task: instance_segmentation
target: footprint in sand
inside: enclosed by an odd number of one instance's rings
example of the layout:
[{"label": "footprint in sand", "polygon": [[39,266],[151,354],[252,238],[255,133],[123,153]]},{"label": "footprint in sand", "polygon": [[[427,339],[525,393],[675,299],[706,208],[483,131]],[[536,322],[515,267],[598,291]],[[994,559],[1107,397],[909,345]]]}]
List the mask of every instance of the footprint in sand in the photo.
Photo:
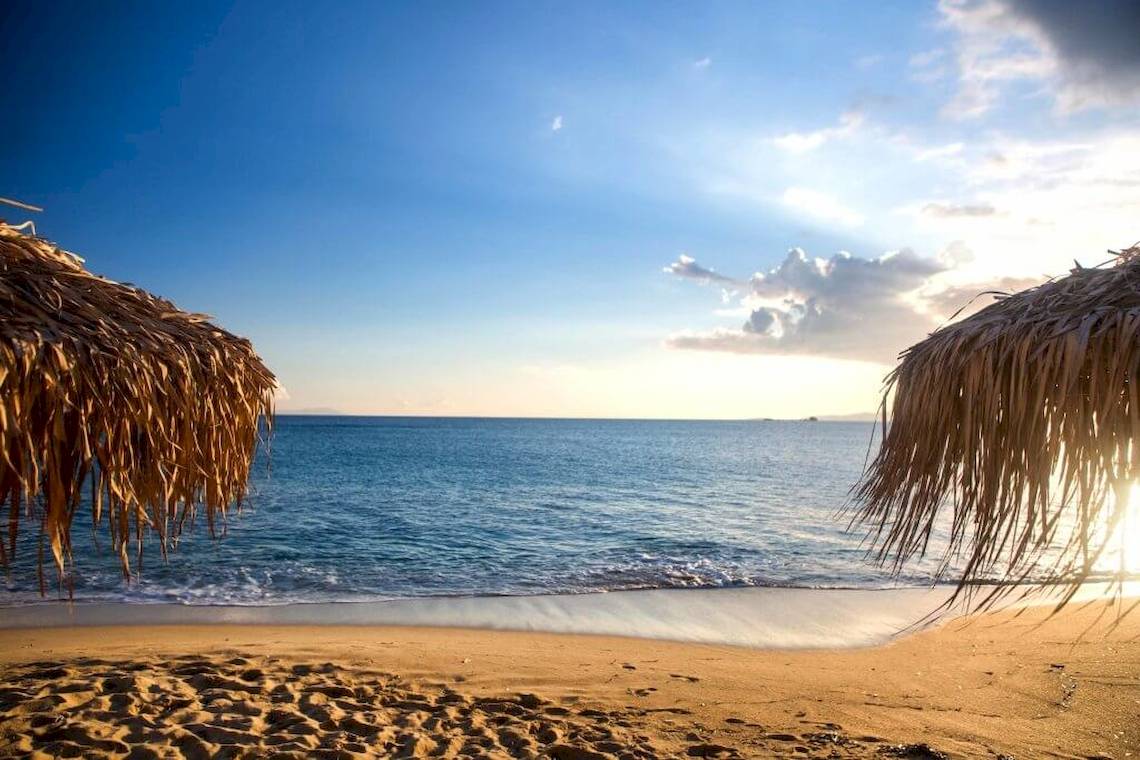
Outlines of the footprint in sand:
[{"label": "footprint in sand", "polygon": [[716,744],[706,743],[691,745],[685,752],[691,757],[722,758],[734,757],[739,756],[739,752],[733,748]]},{"label": "footprint in sand", "polygon": [[[0,667],[0,758],[39,755],[66,757],[103,756],[146,758],[278,757],[403,756],[553,757],[568,760],[643,760],[680,753],[696,757],[737,757],[735,749],[704,741],[677,748],[676,737],[652,722],[655,710],[633,707],[610,709],[567,707],[583,700],[575,695],[562,696],[563,706],[528,691],[510,696],[467,696],[442,683],[416,688],[389,674],[356,671],[330,663],[293,662],[231,651],[219,656],[152,657],[123,662],[88,659]],[[649,685],[629,692],[646,698],[658,690]],[[689,712],[679,708],[662,708],[681,717]]]},{"label": "footprint in sand", "polygon": [[672,678],[681,680],[685,680],[691,683],[695,683],[700,681],[699,677],[673,673],[669,675]]}]

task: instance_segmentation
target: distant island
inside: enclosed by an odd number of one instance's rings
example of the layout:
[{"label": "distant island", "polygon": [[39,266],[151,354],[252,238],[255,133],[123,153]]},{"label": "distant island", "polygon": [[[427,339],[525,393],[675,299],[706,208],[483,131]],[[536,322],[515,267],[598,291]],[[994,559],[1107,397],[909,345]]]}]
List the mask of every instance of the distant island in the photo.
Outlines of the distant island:
[{"label": "distant island", "polygon": [[820,421],[829,422],[873,422],[879,420],[879,415],[872,412],[862,412],[840,415],[814,415],[802,418],[773,418],[769,417],[757,418],[751,418],[747,421],[762,421],[766,422],[775,421],[797,421],[816,422]]},{"label": "distant island", "polygon": [[823,421],[840,422],[838,421],[853,422],[873,422],[879,420],[879,414],[875,412],[860,412],[841,415],[822,415],[818,418]]}]

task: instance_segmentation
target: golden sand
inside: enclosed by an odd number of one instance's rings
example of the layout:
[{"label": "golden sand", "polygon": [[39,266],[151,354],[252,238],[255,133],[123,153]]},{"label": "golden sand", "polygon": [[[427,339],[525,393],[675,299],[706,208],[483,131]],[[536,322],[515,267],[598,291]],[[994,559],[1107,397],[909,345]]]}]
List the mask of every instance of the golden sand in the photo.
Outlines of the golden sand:
[{"label": "golden sand", "polygon": [[392,627],[230,626],[83,627],[0,631],[0,756],[197,757],[459,757],[647,758],[652,757],[1011,757],[1140,757],[1140,615],[1132,615],[1110,632],[1096,604],[1044,622],[1041,608],[959,621],[876,648],[852,650],[761,650],[614,637]]}]

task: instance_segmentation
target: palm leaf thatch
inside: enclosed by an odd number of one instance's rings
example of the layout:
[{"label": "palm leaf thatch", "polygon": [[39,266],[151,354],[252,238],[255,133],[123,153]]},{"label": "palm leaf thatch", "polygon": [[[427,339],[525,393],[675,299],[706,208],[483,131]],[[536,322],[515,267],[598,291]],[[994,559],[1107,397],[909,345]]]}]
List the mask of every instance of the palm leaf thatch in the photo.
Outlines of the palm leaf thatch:
[{"label": "palm leaf thatch", "polygon": [[[853,494],[854,521],[869,527],[872,555],[898,572],[908,560],[925,554],[938,524],[948,527],[948,543],[938,574],[959,573],[956,599],[965,591],[976,609],[985,607],[1027,578],[1061,586],[1060,608],[1089,579],[1121,536],[1132,486],[1140,475],[1140,246],[1116,253],[1111,265],[1075,269],[1067,276],[1001,299],[963,320],[941,328],[903,353],[898,367],[887,377],[882,407],[883,442]],[[1002,581],[996,588],[975,596],[979,581]],[[1125,577],[1123,559],[1115,580]]]},{"label": "palm leaf thatch", "polygon": [[82,260],[42,239],[0,221],[0,437],[3,443],[0,465],[0,512],[7,507],[7,535],[0,542],[0,564],[11,562],[23,522],[40,523],[39,565],[42,590],[45,543],[62,578],[71,560],[70,530],[82,496],[89,487],[94,528],[105,522],[125,573],[129,574],[128,546],[133,535],[141,552],[143,535],[154,533],[164,553],[199,507],[204,509],[211,533],[230,505],[243,499],[263,416],[270,425],[275,380],[248,342],[213,325],[206,316],[181,311],[169,302],[134,287],[93,275],[82,266]]}]

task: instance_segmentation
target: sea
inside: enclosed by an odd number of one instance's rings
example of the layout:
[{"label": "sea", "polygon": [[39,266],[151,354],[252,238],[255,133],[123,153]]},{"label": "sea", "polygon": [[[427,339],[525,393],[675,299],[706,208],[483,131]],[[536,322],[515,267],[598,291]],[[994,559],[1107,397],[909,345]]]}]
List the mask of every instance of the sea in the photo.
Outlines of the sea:
[{"label": "sea", "polygon": [[0,597],[0,606],[50,602],[73,594],[78,601],[251,606],[315,602],[352,602],[428,597],[570,594],[638,589],[765,587],[857,589],[930,586],[937,558],[916,562],[896,577],[869,559],[861,530],[850,530],[844,508],[876,442],[873,423],[808,421],[671,421],[279,416],[272,439],[253,465],[249,498],[213,538],[202,518],[189,528],[177,548],[164,559],[153,540],[145,544],[136,576],[125,580],[104,532],[91,530],[89,513],[80,512],[73,526],[74,558],[72,590],[56,585],[50,567],[47,597],[41,596],[36,570],[35,530],[26,531]]}]

